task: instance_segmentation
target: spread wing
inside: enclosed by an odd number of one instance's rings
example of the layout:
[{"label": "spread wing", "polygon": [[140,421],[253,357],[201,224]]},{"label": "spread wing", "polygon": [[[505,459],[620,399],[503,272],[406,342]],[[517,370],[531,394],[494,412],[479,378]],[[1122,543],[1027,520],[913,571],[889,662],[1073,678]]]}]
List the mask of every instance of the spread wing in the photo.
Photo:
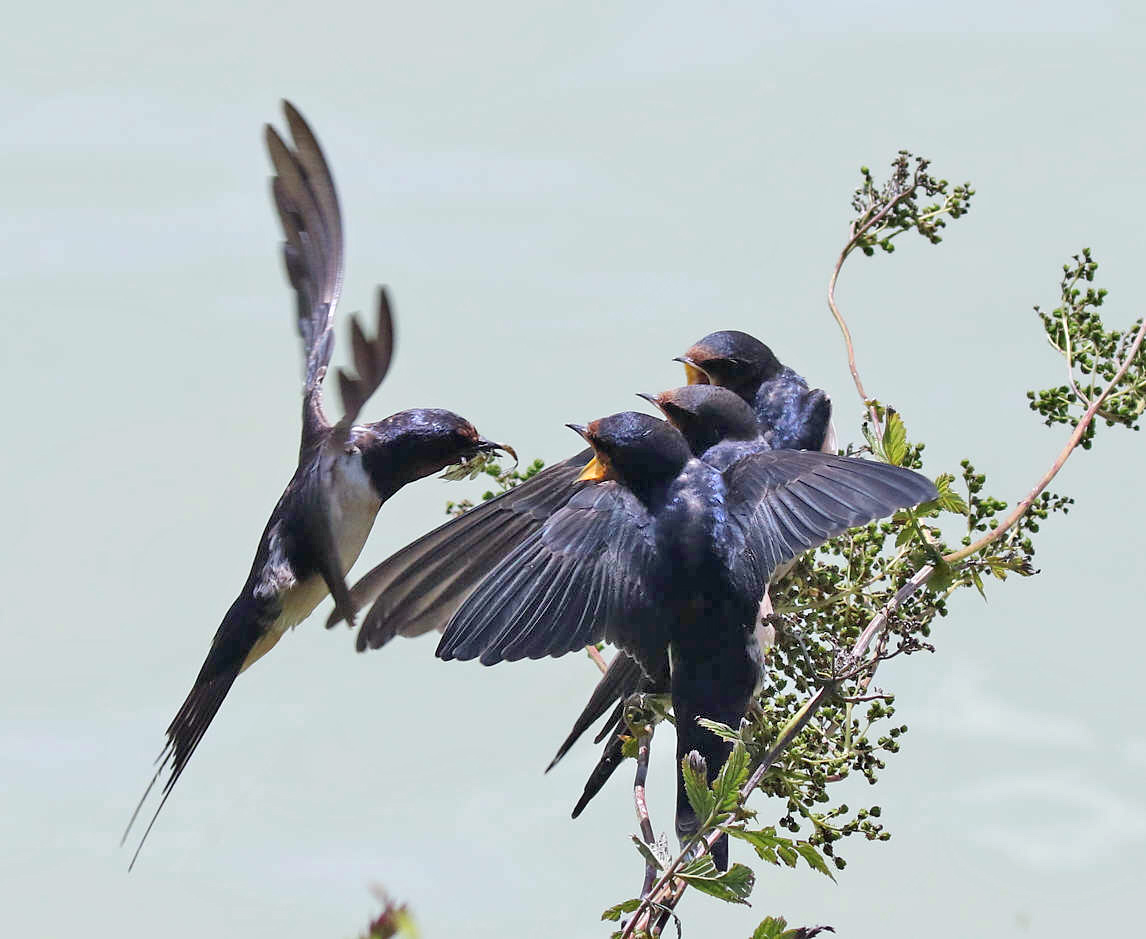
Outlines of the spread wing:
[{"label": "spread wing", "polygon": [[731,558],[733,575],[754,596],[760,597],[775,571],[785,562],[843,532],[938,496],[933,484],[922,475],[900,467],[811,451],[769,451],[749,454],[724,471],[729,515],[743,535],[744,549]]},{"label": "spread wing", "polygon": [[650,673],[668,640],[667,618],[657,615],[657,603],[646,578],[654,560],[654,520],[643,504],[628,490],[610,480],[583,488],[504,558],[466,600],[448,624],[436,654],[443,659],[480,659],[483,664],[561,655],[604,638],[628,652]]},{"label": "spread wing", "polygon": [[265,129],[266,143],[276,176],[272,177],[272,192],[284,235],[283,254],[288,277],[297,297],[297,323],[304,351],[304,446],[328,427],[321,405],[321,389],[334,345],[333,316],[342,289],[344,254],[341,214],[332,175],[315,136],[303,118],[288,101],[283,104],[293,146],[288,145],[270,124]]},{"label": "spread wing", "polygon": [[[357,637],[357,649],[379,648],[396,635],[415,636],[434,629],[442,630],[461,602],[487,574],[491,572],[512,549],[537,530],[552,513],[565,504],[578,487],[577,476],[593,456],[591,447],[574,456],[547,468],[511,490],[485,502],[414,541],[368,572],[352,589],[353,608],[359,609],[373,601],[373,605],[364,618]],[[328,628],[342,619],[337,610],[327,622]]]}]

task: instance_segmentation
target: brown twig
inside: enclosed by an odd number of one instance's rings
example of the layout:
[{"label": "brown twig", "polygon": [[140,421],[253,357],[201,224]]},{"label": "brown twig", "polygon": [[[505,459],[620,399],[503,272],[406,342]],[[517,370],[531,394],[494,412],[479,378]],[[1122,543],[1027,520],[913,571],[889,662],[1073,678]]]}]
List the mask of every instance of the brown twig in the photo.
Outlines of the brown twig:
[{"label": "brown twig", "polygon": [[881,210],[871,217],[860,219],[850,225],[849,239],[839,254],[829,280],[827,291],[827,304],[844,338],[849,368],[858,394],[868,411],[877,440],[882,440],[882,431],[876,411],[863,385],[856,361],[853,338],[846,321],[838,309],[835,297],[837,282],[845,262],[867,232],[878,225],[901,202],[913,194],[916,186],[903,191],[890,200]]},{"label": "brown twig", "polygon": [[[634,803],[642,837],[645,843],[651,847],[656,840],[648,809],[645,792],[650,753],[652,735],[650,727],[647,732],[641,734],[638,739],[637,766],[633,786]],[[642,897],[647,895],[656,877],[656,868],[646,862],[645,875],[641,892]]]},{"label": "brown twig", "polygon": [[602,674],[607,671],[607,664],[596,645],[591,644],[586,646],[586,651],[589,657],[597,666]]}]

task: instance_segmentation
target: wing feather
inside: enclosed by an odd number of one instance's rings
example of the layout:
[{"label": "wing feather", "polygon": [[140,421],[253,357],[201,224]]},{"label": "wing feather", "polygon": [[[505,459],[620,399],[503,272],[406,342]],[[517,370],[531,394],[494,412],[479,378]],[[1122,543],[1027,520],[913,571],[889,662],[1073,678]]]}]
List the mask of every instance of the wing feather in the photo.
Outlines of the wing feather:
[{"label": "wing feather", "polygon": [[844,531],[936,497],[935,486],[921,474],[899,467],[812,451],[767,451],[750,453],[724,470],[729,513],[740,531],[744,550],[735,552],[729,560],[735,576],[761,592],[779,566]]},{"label": "wing feather", "polygon": [[332,174],[315,136],[300,114],[288,101],[283,103],[293,147],[270,125],[265,126],[265,141],[275,174],[272,180],[272,194],[284,235],[283,254],[287,275],[297,297],[297,328],[304,345],[304,444],[313,440],[328,426],[321,407],[321,387],[333,349],[333,316],[342,289],[344,254],[341,214]]},{"label": "wing feather", "polygon": [[609,481],[579,490],[537,530],[498,564],[465,601],[450,620],[437,652],[442,659],[480,659],[484,665],[527,657],[558,656],[606,637],[643,663],[667,642],[666,626],[658,623],[643,575],[654,548],[650,513],[631,492]]}]

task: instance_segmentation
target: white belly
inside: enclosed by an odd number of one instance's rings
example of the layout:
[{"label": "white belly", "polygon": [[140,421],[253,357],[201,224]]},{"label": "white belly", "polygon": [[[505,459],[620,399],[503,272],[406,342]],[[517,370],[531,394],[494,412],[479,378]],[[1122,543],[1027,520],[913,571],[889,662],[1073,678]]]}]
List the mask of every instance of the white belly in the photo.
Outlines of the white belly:
[{"label": "white belly", "polygon": [[381,506],[381,502],[363,467],[360,452],[349,454],[339,454],[328,470],[332,494],[331,523],[344,575],[348,573],[360,554]]},{"label": "white belly", "polygon": [[[341,565],[343,575],[347,574],[359,556],[382,504],[362,466],[360,453],[338,454],[329,465],[324,467],[331,495],[330,522]],[[243,664],[244,670],[273,647],[286,632],[306,619],[330,592],[321,575],[314,574],[286,589],[282,599],[282,612],[259,640]]]}]

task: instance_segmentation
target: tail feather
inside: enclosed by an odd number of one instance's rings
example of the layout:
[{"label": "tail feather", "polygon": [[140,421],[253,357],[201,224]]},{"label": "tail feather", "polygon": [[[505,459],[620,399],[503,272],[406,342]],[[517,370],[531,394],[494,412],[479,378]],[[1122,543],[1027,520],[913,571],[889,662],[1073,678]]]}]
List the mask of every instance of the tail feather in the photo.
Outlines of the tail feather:
[{"label": "tail feather", "polygon": [[[602,734],[607,733],[612,726],[620,722],[623,701],[631,694],[641,689],[643,672],[637,661],[627,654],[619,651],[614,657],[593,691],[589,700],[576,721],[571,731],[559,748],[555,756],[547,767],[546,773],[554,767],[588,728],[607,712],[610,706],[617,705]],[[595,742],[599,742],[603,738],[600,734]]]},{"label": "tail feather", "polygon": [[593,799],[624,760],[622,735],[626,729],[621,720],[620,726],[610,725],[613,733],[603,750],[600,758],[586,782],[584,789],[571,814],[572,819],[578,818],[588,804]]},{"label": "tail feather", "polygon": [[148,837],[174,786],[179,779],[239,673],[240,668],[236,667],[206,680],[198,680],[166,731],[167,742],[156,761],[157,769],[135,809],[121,839],[121,845],[126,841],[143,807],[155,786],[166,770],[170,773],[161,790],[161,799],[144,832],[132,856],[128,871],[133,868]]}]

